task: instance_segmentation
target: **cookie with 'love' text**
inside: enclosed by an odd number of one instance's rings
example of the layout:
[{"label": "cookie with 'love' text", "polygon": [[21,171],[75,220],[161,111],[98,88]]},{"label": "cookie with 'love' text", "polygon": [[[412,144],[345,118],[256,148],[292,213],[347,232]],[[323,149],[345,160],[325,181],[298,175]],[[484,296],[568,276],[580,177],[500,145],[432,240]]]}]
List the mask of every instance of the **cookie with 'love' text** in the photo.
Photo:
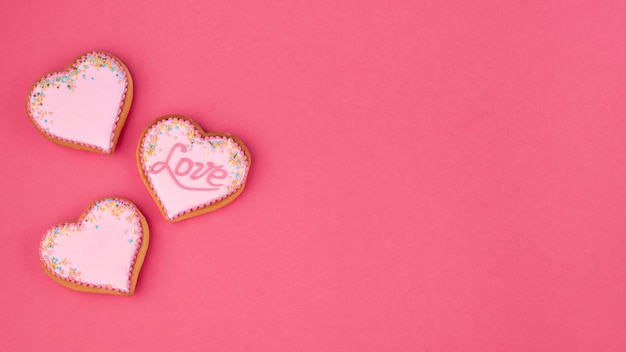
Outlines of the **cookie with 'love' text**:
[{"label": "cookie with 'love' text", "polygon": [[231,202],[240,195],[244,188],[251,163],[249,151],[241,140],[227,133],[205,133],[200,126],[190,119],[180,115],[169,115],[157,119],[144,131],[137,148],[137,164],[144,183],[159,207],[164,218],[168,221],[173,222],[189,218],[215,210]]},{"label": "cookie with 'love' text", "polygon": [[133,85],[130,73],[122,61],[110,54],[99,51],[92,51],[79,56],[64,70],[46,75],[37,81],[28,92],[26,100],[26,111],[32,123],[43,136],[55,143],[63,146],[105,154],[112,154],[130,109],[133,95]]}]

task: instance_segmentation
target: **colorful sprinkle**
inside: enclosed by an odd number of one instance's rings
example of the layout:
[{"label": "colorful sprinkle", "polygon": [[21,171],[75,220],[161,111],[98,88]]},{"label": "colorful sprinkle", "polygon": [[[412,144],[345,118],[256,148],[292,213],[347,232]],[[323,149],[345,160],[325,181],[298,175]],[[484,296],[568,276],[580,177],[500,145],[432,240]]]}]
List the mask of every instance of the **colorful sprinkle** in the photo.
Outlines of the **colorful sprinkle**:
[{"label": "colorful sprinkle", "polygon": [[[70,91],[75,91],[76,87],[76,80],[79,76],[85,79],[86,77],[85,72],[91,67],[98,69],[103,68],[107,68],[117,73],[118,83],[124,84],[125,76],[124,70],[111,58],[102,54],[95,53],[91,53],[82,57],[79,61],[74,64],[73,68],[62,74],[51,75],[40,80],[33,89],[33,93],[30,106],[31,115],[40,121],[47,112],[42,110],[43,102],[46,96],[44,92],[51,87],[59,88],[64,85]],[[94,81],[94,76],[89,78]]]}]

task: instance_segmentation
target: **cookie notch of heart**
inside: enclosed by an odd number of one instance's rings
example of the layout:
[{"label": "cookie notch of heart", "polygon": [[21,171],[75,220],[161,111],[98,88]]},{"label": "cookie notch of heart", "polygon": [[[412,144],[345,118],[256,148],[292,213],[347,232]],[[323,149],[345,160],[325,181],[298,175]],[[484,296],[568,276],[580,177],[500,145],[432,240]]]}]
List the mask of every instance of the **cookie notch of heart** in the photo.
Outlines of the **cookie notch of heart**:
[{"label": "cookie notch of heart", "polygon": [[133,295],[141,268],[145,258],[149,242],[149,231],[146,219],[136,206],[128,200],[120,197],[109,197],[100,199],[90,204],[76,221],[60,223],[48,229],[39,246],[39,259],[44,272],[54,281],[73,290],[86,292],[127,296]]},{"label": "cookie notch of heart", "polygon": [[159,208],[165,220],[169,222],[175,222],[217,210],[235,200],[243,192],[251,163],[250,153],[244,143],[236,137],[227,133],[205,132],[195,121],[180,115],[167,115],[157,119],[146,128],[139,141],[136,155],[138,168],[143,182]]},{"label": "cookie notch of heart", "polygon": [[57,144],[67,147],[109,155],[113,153],[129,112],[133,96],[133,83],[129,70],[122,61],[107,52],[99,51],[89,51],[75,58],[64,70],[45,75],[32,85],[26,97],[26,110],[30,121],[44,137]]}]

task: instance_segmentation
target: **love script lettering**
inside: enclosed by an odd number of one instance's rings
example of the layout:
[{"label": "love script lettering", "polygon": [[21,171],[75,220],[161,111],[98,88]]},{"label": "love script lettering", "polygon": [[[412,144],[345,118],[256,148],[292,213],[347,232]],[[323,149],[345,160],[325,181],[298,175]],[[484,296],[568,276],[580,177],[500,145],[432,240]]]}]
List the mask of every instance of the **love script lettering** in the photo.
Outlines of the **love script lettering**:
[{"label": "love script lettering", "polygon": [[[226,178],[228,174],[226,170],[222,169],[223,165],[216,165],[212,162],[201,163],[194,161],[179,154],[178,158],[172,156],[177,149],[182,153],[187,153],[187,147],[181,143],[176,143],[170,150],[165,161],[159,161],[155,163],[150,167],[149,172],[154,174],[158,174],[165,170],[180,187],[187,190],[208,191],[218,190],[223,184],[215,183],[216,180],[221,180]],[[187,180],[194,181],[204,177],[208,187],[191,187],[182,183]]]}]

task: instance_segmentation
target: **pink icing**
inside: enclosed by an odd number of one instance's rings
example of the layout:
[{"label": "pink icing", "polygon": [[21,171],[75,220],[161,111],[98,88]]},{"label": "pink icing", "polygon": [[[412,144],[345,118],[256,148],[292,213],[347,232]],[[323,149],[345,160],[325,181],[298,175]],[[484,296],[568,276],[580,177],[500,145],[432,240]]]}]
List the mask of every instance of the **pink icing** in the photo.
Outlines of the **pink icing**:
[{"label": "pink icing", "polygon": [[[228,176],[228,172],[222,169],[223,165],[216,166],[211,162],[206,162],[206,169],[204,164],[199,162],[195,162],[188,158],[184,157],[180,158],[173,170],[170,164],[173,154],[177,149],[183,153],[187,153],[188,150],[183,143],[176,143],[169,151],[165,161],[159,161],[154,163],[149,169],[149,173],[153,174],[157,174],[164,170],[168,172],[175,183],[180,187],[187,190],[210,191],[218,190],[223,184],[216,184],[211,181],[214,179],[223,179]],[[182,183],[186,177],[193,181],[201,178],[207,174],[206,182],[210,187],[193,187],[187,186]],[[192,172],[193,167],[197,168]],[[219,172],[219,176],[215,174]],[[183,171],[181,168],[185,168]]]},{"label": "pink icing", "polygon": [[202,137],[192,124],[185,120],[174,117],[159,121],[149,128],[142,141],[140,148],[143,172],[162,205],[167,218],[171,220],[185,213],[219,201],[238,190],[245,181],[248,170],[248,161],[241,147],[231,138],[219,136]]},{"label": "pink icing", "polygon": [[143,235],[139,212],[133,205],[121,199],[109,198],[96,202],[86,214],[76,223],[68,223],[55,226],[49,229],[42,239],[40,249],[40,256],[43,263],[54,275],[67,281],[86,286],[105,288],[122,292],[128,293],[131,285],[130,279],[136,257],[140,247]]},{"label": "pink icing", "polygon": [[121,111],[128,85],[126,72],[118,61],[111,57],[101,53],[94,52],[84,55],[67,71],[51,74],[41,79],[33,88],[29,95],[29,103],[28,108],[30,116],[41,131],[58,139],[97,148],[105,152],[110,152],[113,145],[114,133]]}]

